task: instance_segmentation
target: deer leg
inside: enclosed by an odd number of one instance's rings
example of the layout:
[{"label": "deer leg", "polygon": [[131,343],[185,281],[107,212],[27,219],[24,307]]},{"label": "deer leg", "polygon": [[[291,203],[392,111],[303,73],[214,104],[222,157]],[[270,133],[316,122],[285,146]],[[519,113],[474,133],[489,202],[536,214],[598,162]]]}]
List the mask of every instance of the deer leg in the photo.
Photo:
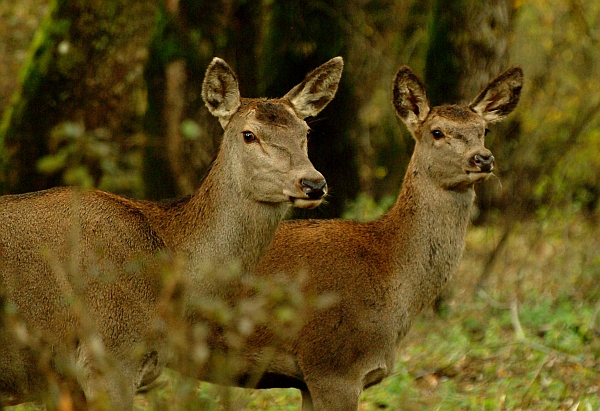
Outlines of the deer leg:
[{"label": "deer leg", "polygon": [[345,379],[337,378],[324,378],[317,381],[307,382],[309,393],[302,393],[303,405],[302,411],[358,411],[359,396],[362,390],[360,386]]},{"label": "deer leg", "polygon": [[87,403],[87,409],[95,411],[131,411],[133,407],[133,402],[135,393],[135,389],[132,385],[125,382],[122,376],[115,378],[115,373],[106,373],[109,375],[98,376],[91,379],[84,390]]},{"label": "deer leg", "polygon": [[93,411],[131,411],[133,407],[133,402],[136,390],[135,381],[135,373],[127,372],[133,368],[128,364],[111,361],[110,365],[104,364],[101,370],[89,363],[85,365],[84,377],[80,379],[80,384],[83,389],[83,391],[87,405],[86,410]]},{"label": "deer leg", "polygon": [[314,409],[310,392],[302,390],[301,392],[302,396],[302,411],[314,411]]},{"label": "deer leg", "polygon": [[85,395],[76,382],[70,381],[66,381],[58,384],[57,387],[59,392],[57,397],[51,397],[49,394],[45,401],[45,407],[47,411],[58,411],[68,409],[75,411],[83,411],[88,410],[88,407]]}]

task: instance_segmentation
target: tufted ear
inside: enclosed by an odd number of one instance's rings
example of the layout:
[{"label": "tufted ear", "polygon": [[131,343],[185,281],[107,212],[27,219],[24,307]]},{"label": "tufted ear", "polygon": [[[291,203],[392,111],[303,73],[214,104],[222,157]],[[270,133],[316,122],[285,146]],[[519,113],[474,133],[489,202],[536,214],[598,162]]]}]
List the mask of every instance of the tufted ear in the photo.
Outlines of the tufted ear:
[{"label": "tufted ear", "polygon": [[470,103],[469,107],[483,118],[486,122],[491,123],[498,122],[512,112],[519,102],[520,94],[523,83],[523,72],[520,66],[513,66],[502,73],[488,84],[484,90]]},{"label": "tufted ear", "polygon": [[414,136],[414,132],[427,116],[430,110],[429,104],[424,85],[417,75],[407,66],[401,66],[396,75],[393,84],[393,104],[397,114]]},{"label": "tufted ear", "polygon": [[210,113],[217,117],[223,128],[227,125],[233,114],[237,111],[241,104],[241,100],[237,78],[234,73],[224,60],[215,57],[207,68],[202,87],[202,97]]},{"label": "tufted ear", "polygon": [[307,75],[305,79],[299,84],[290,90],[283,98],[288,100],[292,105],[298,117],[303,119],[307,117],[317,115],[335,97],[341,77],[343,68],[343,61],[342,57],[335,57],[317,68]]}]

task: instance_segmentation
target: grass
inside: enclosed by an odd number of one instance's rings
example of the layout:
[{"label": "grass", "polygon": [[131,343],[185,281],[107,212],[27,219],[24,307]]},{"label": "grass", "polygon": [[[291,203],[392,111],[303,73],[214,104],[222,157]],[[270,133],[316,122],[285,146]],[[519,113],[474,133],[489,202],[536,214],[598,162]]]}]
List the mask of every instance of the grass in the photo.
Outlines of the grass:
[{"label": "grass", "polygon": [[[463,261],[438,314],[429,309],[420,316],[400,348],[394,373],[380,384],[363,392],[360,411],[391,410],[566,410],[600,410],[600,255],[595,247],[600,241],[600,230],[591,222],[576,214],[570,216],[513,224],[506,241],[488,267],[484,293],[478,293],[477,285],[489,258],[503,234],[502,226],[470,228]],[[255,390],[229,389],[179,378],[172,372],[162,377],[166,386],[136,397],[136,411],[181,410],[299,410],[300,396],[296,390]],[[22,405],[19,410],[30,410]]]}]

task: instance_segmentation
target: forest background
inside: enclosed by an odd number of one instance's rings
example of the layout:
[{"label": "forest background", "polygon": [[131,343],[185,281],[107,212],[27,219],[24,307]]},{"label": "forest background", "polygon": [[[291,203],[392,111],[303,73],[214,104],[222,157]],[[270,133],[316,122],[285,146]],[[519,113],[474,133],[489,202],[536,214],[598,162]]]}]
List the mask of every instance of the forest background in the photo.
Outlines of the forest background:
[{"label": "forest background", "polygon": [[[220,124],[207,113],[199,94],[205,69],[214,55],[224,58],[238,75],[242,96],[281,96],[311,70],[336,55],[346,60],[341,86],[334,101],[310,124],[314,131],[308,150],[315,167],[325,175],[331,189],[327,205],[293,217],[371,219],[386,211],[396,197],[414,143],[396,119],[391,103],[391,81],[400,64],[408,64],[424,79],[432,103],[467,102],[490,80],[511,64],[521,64],[527,77],[518,109],[507,121],[492,128],[486,143],[497,159],[496,177],[477,187],[477,203],[463,264],[447,294],[415,326],[403,348],[398,371],[383,384],[366,392],[363,409],[450,409],[598,409],[600,405],[600,227],[600,3],[593,0],[160,0],[3,0],[0,9],[0,194],[28,192],[65,184],[99,188],[136,198],[159,199],[185,195],[198,186],[216,151],[221,134]],[[236,400],[248,408],[284,407],[295,394],[236,394],[234,399],[215,392],[210,403],[216,410]],[[165,400],[162,393],[139,401],[143,409]],[[194,386],[196,401],[209,389]]]}]

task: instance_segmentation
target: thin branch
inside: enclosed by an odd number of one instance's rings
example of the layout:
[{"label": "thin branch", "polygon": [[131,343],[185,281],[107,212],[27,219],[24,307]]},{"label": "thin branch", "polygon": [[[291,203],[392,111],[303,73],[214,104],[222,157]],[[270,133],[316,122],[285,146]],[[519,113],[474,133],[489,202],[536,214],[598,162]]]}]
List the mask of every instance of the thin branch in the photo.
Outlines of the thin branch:
[{"label": "thin branch", "polygon": [[509,237],[512,231],[514,224],[511,222],[509,222],[506,227],[502,236],[496,245],[494,249],[490,254],[483,268],[476,286],[476,293],[479,293],[485,286],[488,280],[491,273],[493,267],[499,255],[506,245]]},{"label": "thin branch", "polygon": [[584,361],[577,357],[555,349],[539,343],[537,343],[526,338],[519,342],[534,350],[563,359],[573,364],[576,364],[584,367]]},{"label": "thin branch", "polygon": [[[489,305],[497,309],[506,310],[510,310],[511,320],[516,337],[516,343],[521,344],[533,349],[555,357],[561,358],[569,362],[583,366],[583,360],[577,357],[530,340],[528,339],[520,322],[518,310],[518,297],[516,293],[509,306],[500,303],[495,300],[481,288],[478,293]],[[593,319],[595,322],[595,318],[600,312],[600,299],[597,304]]]},{"label": "thin branch", "polygon": [[[532,387],[535,382],[539,377],[543,368],[549,363],[555,359],[553,358],[548,358],[548,356],[546,356],[540,363],[540,364],[536,370],[533,377],[529,383],[525,392],[523,395],[523,400],[522,398],[521,405],[527,407],[529,406],[531,402],[531,398],[528,399],[527,398]],[[527,399],[527,400],[525,404],[522,403],[526,400]]]},{"label": "thin branch", "polygon": [[589,323],[588,328],[591,331],[597,329],[600,331],[600,327],[596,324],[597,319],[600,314],[600,297],[596,303],[595,308]]},{"label": "thin branch", "polygon": [[516,297],[511,301],[510,308],[511,316],[511,320],[516,336],[517,341],[523,341],[527,339],[524,332],[519,319],[518,310],[518,298]]},{"label": "thin branch", "polygon": [[493,308],[501,310],[509,310],[511,306],[508,306],[499,302],[491,297],[483,288],[477,288],[476,291],[477,296],[483,299],[487,304]]}]

